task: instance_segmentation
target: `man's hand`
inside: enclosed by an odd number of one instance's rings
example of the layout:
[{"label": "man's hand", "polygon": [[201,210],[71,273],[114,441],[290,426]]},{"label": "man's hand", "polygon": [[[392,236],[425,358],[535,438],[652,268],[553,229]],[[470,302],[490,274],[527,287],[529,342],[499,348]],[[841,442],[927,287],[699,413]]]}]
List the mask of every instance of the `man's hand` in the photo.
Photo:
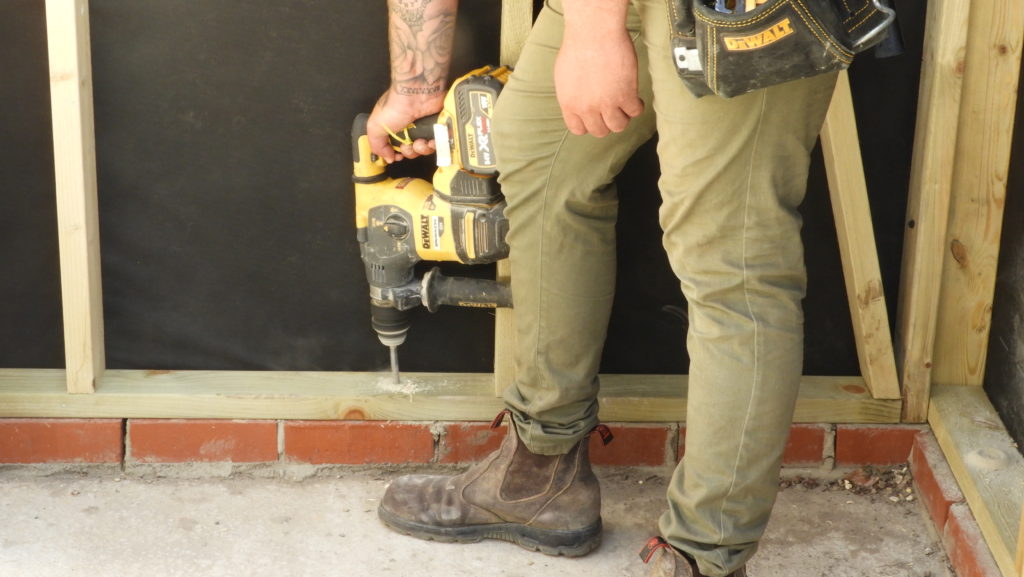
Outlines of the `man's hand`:
[{"label": "man's hand", "polygon": [[428,97],[397,95],[392,87],[379,99],[372,112],[367,124],[367,135],[372,153],[382,158],[388,163],[434,153],[435,145],[433,140],[419,139],[410,144],[402,144],[399,151],[395,151],[392,147],[387,129],[397,134],[416,120],[439,112],[443,106],[443,94]]},{"label": "man's hand", "polygon": [[565,28],[563,41],[554,69],[556,93],[568,130],[577,135],[589,134],[598,137],[625,130],[630,120],[643,112],[644,104],[639,97],[637,75],[638,69],[636,53],[625,25],[625,17],[628,0],[565,0]]},{"label": "man's hand", "polygon": [[398,134],[415,120],[438,113],[443,108],[446,80],[450,62],[456,19],[458,0],[388,0],[388,25],[391,67],[391,85],[375,106],[368,123],[367,133],[372,153],[382,158],[388,163],[434,152],[433,140],[422,139],[402,146],[398,153],[390,146],[388,130]]}]

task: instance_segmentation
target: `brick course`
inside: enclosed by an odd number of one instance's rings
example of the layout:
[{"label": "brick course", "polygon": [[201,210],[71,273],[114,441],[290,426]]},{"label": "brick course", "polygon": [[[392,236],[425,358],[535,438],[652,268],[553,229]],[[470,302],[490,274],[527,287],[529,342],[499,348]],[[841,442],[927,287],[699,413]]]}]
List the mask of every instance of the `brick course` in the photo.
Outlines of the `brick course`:
[{"label": "brick course", "polygon": [[827,425],[817,425],[798,424],[792,426],[783,457],[783,466],[820,466],[824,460],[826,440],[831,427]]},{"label": "brick course", "polygon": [[956,503],[963,502],[965,499],[941,450],[933,435],[929,433],[920,433],[916,438],[910,457],[910,466],[917,490],[935,527],[941,533],[946,524],[951,506]]},{"label": "brick course", "polygon": [[315,464],[397,464],[432,462],[435,457],[435,436],[428,425],[373,421],[290,421],[284,423],[284,456],[287,461]]},{"label": "brick course", "polygon": [[272,462],[278,460],[277,421],[182,420],[134,419],[128,423],[128,435],[129,459],[142,463],[233,462]]},{"label": "brick course", "polygon": [[838,425],[836,431],[835,452],[836,466],[875,465],[892,465],[907,462],[917,434],[925,429],[918,426],[878,425]]},{"label": "brick course", "polygon": [[445,433],[441,438],[437,458],[438,462],[448,464],[459,464],[475,462],[483,458],[499,447],[507,432],[507,425],[492,429],[490,424],[478,423],[455,423],[445,426]]},{"label": "brick course", "polygon": [[0,463],[9,464],[74,463],[120,463],[124,456],[123,421],[119,419],[0,419]]},{"label": "brick course", "polygon": [[589,448],[590,460],[594,465],[605,466],[661,466],[666,464],[669,447],[671,427],[665,426],[611,424],[609,426],[615,438],[607,445],[602,444],[600,434],[591,434]]},{"label": "brick course", "polygon": [[951,506],[947,522],[942,532],[942,541],[946,554],[958,577],[1003,577],[985,541],[977,524],[966,503],[957,503]]}]

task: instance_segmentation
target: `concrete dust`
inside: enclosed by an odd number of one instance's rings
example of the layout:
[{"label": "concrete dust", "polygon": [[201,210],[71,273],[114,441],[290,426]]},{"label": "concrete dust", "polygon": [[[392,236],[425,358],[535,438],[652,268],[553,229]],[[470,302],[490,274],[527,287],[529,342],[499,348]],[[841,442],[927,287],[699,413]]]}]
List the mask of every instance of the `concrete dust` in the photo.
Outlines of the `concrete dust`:
[{"label": "concrete dust", "polygon": [[379,379],[376,386],[382,393],[407,396],[411,402],[415,394],[426,394],[431,392],[440,385],[442,387],[448,383],[433,381],[429,382],[416,380],[402,376],[399,383],[395,383],[390,375]]},{"label": "concrete dust", "polygon": [[[375,519],[378,500],[389,481],[413,468],[338,469],[302,480],[237,475],[226,478],[165,478],[101,468],[41,475],[37,469],[0,468],[0,575],[6,577],[127,576],[185,576],[296,577],[324,575],[438,577],[487,576],[632,577],[646,574],[636,552],[656,530],[656,520],[665,507],[664,495],[670,469],[627,468],[598,469],[604,497],[605,541],[597,551],[580,559],[552,558],[497,541],[466,545],[426,542],[391,533]],[[880,495],[859,495],[847,490],[827,490],[833,478],[813,487],[798,482],[783,488],[761,549],[748,568],[752,577],[950,577],[944,556],[918,500],[893,502]]]}]

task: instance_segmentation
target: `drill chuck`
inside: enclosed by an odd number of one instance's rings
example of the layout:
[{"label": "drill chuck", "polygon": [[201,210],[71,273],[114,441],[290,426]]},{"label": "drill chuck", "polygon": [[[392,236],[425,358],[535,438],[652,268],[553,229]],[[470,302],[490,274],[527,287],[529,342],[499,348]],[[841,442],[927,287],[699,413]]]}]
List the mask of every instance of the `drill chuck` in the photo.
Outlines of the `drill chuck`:
[{"label": "drill chuck", "polygon": [[390,347],[397,347],[405,342],[410,325],[408,312],[391,307],[371,304],[371,324],[383,345]]}]

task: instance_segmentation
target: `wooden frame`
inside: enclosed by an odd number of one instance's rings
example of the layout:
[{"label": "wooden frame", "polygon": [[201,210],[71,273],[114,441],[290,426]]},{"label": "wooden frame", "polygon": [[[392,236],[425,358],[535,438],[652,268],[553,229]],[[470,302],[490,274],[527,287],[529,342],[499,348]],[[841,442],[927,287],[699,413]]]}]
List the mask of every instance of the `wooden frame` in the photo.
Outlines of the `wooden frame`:
[{"label": "wooden frame", "polygon": [[1018,534],[1016,560],[1016,565],[1017,577],[1024,577],[1024,507],[1022,507],[1020,526]]},{"label": "wooden frame", "polygon": [[936,383],[981,386],[984,378],[1004,209],[1024,34],[1024,1],[1003,2],[974,0],[970,9],[967,52],[964,62],[963,91],[951,186],[953,192],[943,246],[942,289],[938,305],[932,378]]},{"label": "wooden frame", "polygon": [[[306,420],[453,420],[488,421],[503,408],[503,401],[493,394],[492,374],[410,373],[398,387],[383,373],[335,372],[231,371],[152,371],[106,370],[93,395],[68,395],[64,387],[64,370],[0,370],[0,417],[151,418],[297,419]],[[600,398],[602,418],[612,422],[676,422],[686,413],[686,378],[676,375],[602,375],[603,389]],[[860,377],[807,377],[803,380],[794,421],[809,423],[897,423],[901,406],[898,401],[872,399]]]},{"label": "wooden frame", "polygon": [[[1012,522],[1022,509],[1019,489],[1001,487],[980,476],[969,455],[1003,441],[986,437],[999,422],[979,387],[955,387],[946,383],[979,385],[983,372],[1011,131],[1006,118],[1012,118],[1024,32],[1024,6],[1015,0],[945,0],[929,4],[896,338],[896,355],[890,345],[870,222],[848,83],[841,78],[822,136],[863,377],[804,377],[797,409],[796,422],[930,422],[1004,575],[1024,577],[1024,521]],[[396,387],[376,373],[228,372],[131,371],[105,370],[88,11],[88,0],[46,0],[67,370],[0,370],[0,417],[38,417],[487,420],[502,406],[490,374],[410,374],[407,385]],[[602,416],[613,421],[677,421],[685,412],[685,376],[603,375]],[[504,0],[502,61],[515,61],[532,21],[531,0]],[[498,311],[496,383],[507,383],[511,376],[511,311]],[[1005,447],[1014,478],[1021,477],[1019,454]],[[902,405],[894,374],[898,376],[905,396]],[[499,276],[509,277],[507,263],[499,266]]]},{"label": "wooden frame", "polygon": [[897,399],[901,397],[897,377],[894,351],[870,210],[848,74],[844,70],[839,76],[831,105],[820,135],[835,220],[844,276],[861,372],[874,397],[884,399]]},{"label": "wooden frame", "polygon": [[68,393],[92,393],[95,389],[95,382],[105,369],[94,127],[88,0],[46,0],[46,9],[58,222],[59,244]]},{"label": "wooden frame", "polygon": [[930,4],[926,20],[925,41],[906,224],[896,332],[897,355],[905,397],[904,421],[923,422],[927,417],[934,338],[940,286],[936,281],[941,275],[943,242],[947,221],[960,108],[960,100],[970,0],[947,0]]},{"label": "wooden frame", "polygon": [[912,174],[897,333],[897,352],[905,394],[904,421],[921,422],[928,416],[930,382],[981,386],[984,374],[1012,133],[1024,33],[1024,4],[1011,1],[950,0],[930,5],[926,33],[925,55]]},{"label": "wooden frame", "polygon": [[1024,35],[1024,6],[1014,0],[947,0],[929,5],[908,222],[919,225],[908,230],[899,308],[898,350],[905,393],[904,421],[920,421],[925,414],[1003,576],[1024,576],[1024,485],[1024,461],[980,386],[984,374],[1011,139]]},{"label": "wooden frame", "polygon": [[[88,0],[47,0],[53,101],[58,205],[69,208],[59,210],[68,371],[0,371],[0,416],[125,416],[234,418],[240,415],[264,418],[394,418],[398,415],[422,419],[444,418],[486,420],[499,408],[493,392],[479,388],[482,375],[407,375],[433,392],[415,391],[412,411],[392,407],[391,400],[409,395],[381,385],[379,375],[367,373],[105,371],[102,313],[88,18]],[[804,377],[797,418],[806,422],[898,422],[895,382],[889,378],[887,393],[877,394],[883,378],[874,370],[869,377]],[[610,420],[679,420],[685,412],[685,376],[617,376],[604,376],[603,415]],[[515,61],[532,23],[532,1],[504,0],[502,60]],[[855,132],[850,132],[852,108],[830,111],[830,119],[843,115],[850,117],[836,124],[844,127],[845,150],[829,152],[837,164],[856,147]],[[499,312],[498,351],[510,351],[511,311]],[[66,392],[93,393],[82,398],[55,396],[54,379],[64,376]],[[499,381],[512,370],[510,356],[498,354],[495,373]],[[459,399],[465,410],[440,410],[432,401]],[[874,245],[873,239],[857,238],[850,246]],[[877,258],[873,269],[861,277],[878,278]],[[499,274],[508,275],[507,263],[503,263]],[[868,227],[854,227],[858,232],[871,231]]]},{"label": "wooden frame", "polygon": [[1005,577],[1015,577],[1017,573],[1016,559],[1024,554],[1017,543],[1022,526],[1020,518],[1024,496],[1024,459],[999,419],[998,415],[980,387],[936,384],[929,409],[929,424],[948,462],[999,568]]}]

